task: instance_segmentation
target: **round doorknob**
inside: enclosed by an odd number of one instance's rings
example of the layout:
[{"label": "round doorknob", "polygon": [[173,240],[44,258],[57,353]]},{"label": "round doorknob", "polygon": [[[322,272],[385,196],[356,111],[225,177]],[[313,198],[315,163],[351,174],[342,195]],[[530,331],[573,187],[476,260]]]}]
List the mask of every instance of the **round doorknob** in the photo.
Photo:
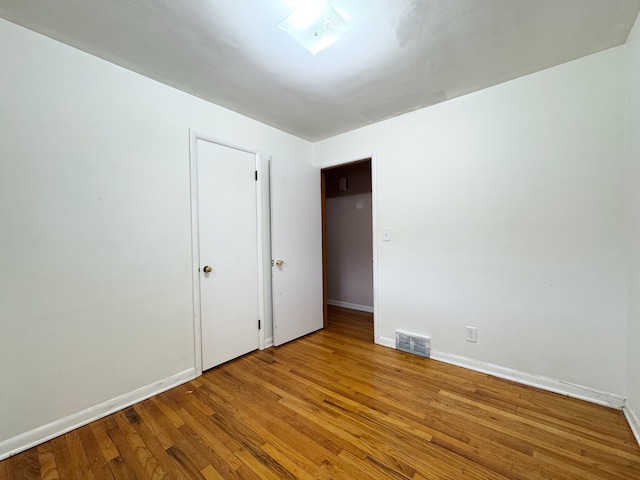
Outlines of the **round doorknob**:
[{"label": "round doorknob", "polygon": [[203,269],[204,272],[207,273],[211,273],[212,271],[212,267],[208,266],[205,266]]},{"label": "round doorknob", "polygon": [[284,263],[284,261],[282,260],[277,260],[276,259],[275,264],[278,267],[282,267]]}]

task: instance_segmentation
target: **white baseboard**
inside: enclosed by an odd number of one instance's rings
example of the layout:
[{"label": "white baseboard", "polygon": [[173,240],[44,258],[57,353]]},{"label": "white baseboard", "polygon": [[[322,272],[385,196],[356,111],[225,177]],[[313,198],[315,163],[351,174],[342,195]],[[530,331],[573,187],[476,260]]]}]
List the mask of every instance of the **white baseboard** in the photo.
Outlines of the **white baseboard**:
[{"label": "white baseboard", "polygon": [[362,305],[346,302],[335,300],[327,300],[327,304],[329,305],[341,307],[364,312],[373,313],[374,311],[373,306]]},{"label": "white baseboard", "polygon": [[273,339],[273,337],[268,337],[270,338],[266,338],[265,341],[264,349],[266,349],[274,346]]},{"label": "white baseboard", "polygon": [[195,369],[191,368],[172,376],[145,386],[102,403],[73,414],[6,440],[0,443],[0,461],[16,454],[101,418],[179,385],[195,378]]},{"label": "white baseboard", "polygon": [[[451,354],[439,352],[431,350],[431,359],[454,365],[538,388],[555,393],[621,410],[625,404],[625,397],[623,396],[590,388],[551,378],[523,372],[505,367]],[[380,337],[379,345],[395,348],[395,339],[384,338]]]},{"label": "white baseboard", "polygon": [[590,388],[551,378],[524,372],[455,355],[431,351],[432,359],[459,366],[494,376],[567,396],[621,410],[624,405],[625,400],[623,396]]},{"label": "white baseboard", "polygon": [[637,442],[640,446],[640,418],[626,401],[623,411],[632,431]]},{"label": "white baseboard", "polygon": [[392,339],[384,337],[379,337],[377,342],[379,345],[395,349],[395,339]]}]

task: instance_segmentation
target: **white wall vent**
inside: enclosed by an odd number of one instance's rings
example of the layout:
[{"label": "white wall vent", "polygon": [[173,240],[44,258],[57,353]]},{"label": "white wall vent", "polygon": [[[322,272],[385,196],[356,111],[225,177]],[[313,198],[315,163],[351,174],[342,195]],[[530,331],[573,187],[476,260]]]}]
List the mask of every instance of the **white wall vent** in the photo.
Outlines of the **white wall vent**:
[{"label": "white wall vent", "polygon": [[396,331],[396,349],[429,358],[430,356],[430,337],[419,336],[399,331]]}]

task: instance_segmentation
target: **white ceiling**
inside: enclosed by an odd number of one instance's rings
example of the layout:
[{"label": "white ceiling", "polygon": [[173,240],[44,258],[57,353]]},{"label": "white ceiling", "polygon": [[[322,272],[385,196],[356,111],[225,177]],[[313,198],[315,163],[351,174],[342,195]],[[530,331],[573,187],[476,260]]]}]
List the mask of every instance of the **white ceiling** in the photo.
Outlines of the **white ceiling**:
[{"label": "white ceiling", "polygon": [[331,0],[331,4],[353,25],[351,33],[314,57],[277,27],[301,0],[0,0],[0,16],[6,19],[164,83],[306,139],[314,141],[465,94],[624,43],[640,9],[640,0]]}]

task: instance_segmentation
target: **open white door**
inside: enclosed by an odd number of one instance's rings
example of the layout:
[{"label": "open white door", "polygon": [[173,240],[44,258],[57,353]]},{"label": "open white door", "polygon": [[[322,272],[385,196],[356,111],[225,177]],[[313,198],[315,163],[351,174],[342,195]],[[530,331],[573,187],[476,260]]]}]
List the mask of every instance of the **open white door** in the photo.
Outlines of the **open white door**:
[{"label": "open white door", "polygon": [[272,274],[274,345],[278,346],[319,329],[323,327],[322,282],[322,244],[320,170],[301,161],[297,162],[278,159],[271,164],[271,190],[272,212],[271,220],[272,254],[273,261]]}]

